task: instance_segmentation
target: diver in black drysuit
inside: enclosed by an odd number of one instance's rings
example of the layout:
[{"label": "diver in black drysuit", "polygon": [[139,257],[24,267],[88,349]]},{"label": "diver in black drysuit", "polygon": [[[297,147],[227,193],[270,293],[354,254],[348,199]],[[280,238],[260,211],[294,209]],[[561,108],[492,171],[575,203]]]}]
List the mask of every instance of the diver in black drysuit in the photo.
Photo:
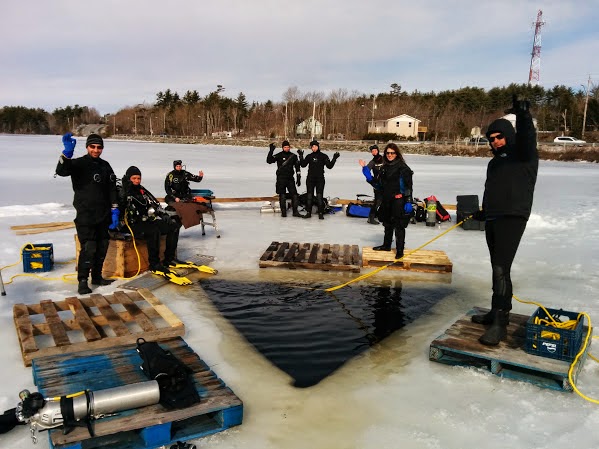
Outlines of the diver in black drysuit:
[{"label": "diver in black drysuit", "polygon": [[339,152],[334,153],[332,160],[325,154],[320,151],[319,144],[316,140],[309,142],[312,152],[303,158],[303,150],[298,150],[300,161],[300,166],[303,167],[309,166],[306,181],[307,192],[306,207],[307,214],[303,218],[310,218],[312,210],[314,191],[316,191],[316,200],[318,207],[318,215],[319,219],[324,219],[324,203],[323,198],[325,183],[324,168],[332,169],[336,161],[339,157]]},{"label": "diver in black drysuit", "polygon": [[[281,143],[283,151],[276,154],[273,154],[276,147],[274,143],[270,144],[266,161],[268,164],[277,163],[276,180],[276,192],[279,196],[279,200],[281,211],[281,216],[286,218],[287,214],[286,192],[288,191],[291,196],[293,217],[301,217],[298,211],[298,195],[296,187],[301,185],[301,180],[300,165],[298,157],[290,151],[290,143],[286,140]],[[295,172],[296,180],[292,179]]]},{"label": "diver in black drysuit", "polygon": [[491,326],[479,340],[483,344],[492,346],[496,345],[507,336],[507,326],[512,305],[512,284],[510,274],[511,267],[531,212],[534,190],[537,177],[539,159],[536,140],[536,133],[528,102],[515,100],[510,112],[516,114],[516,130],[507,119],[498,119],[490,124],[486,133],[494,156],[488,164],[482,210],[476,213],[474,218],[486,220],[485,226],[487,246],[489,250],[492,269],[492,310],[488,313],[471,317],[473,322]]},{"label": "diver in black drysuit", "polygon": [[85,143],[89,153],[77,158],[72,158],[72,149],[68,157],[63,151],[56,168],[56,175],[63,177],[70,176],[74,193],[73,205],[76,211],[75,225],[80,246],[77,268],[79,285],[78,290],[79,294],[91,293],[87,281],[91,271],[92,283],[96,285],[108,285],[113,281],[102,278],[102,268],[109,245],[109,235],[108,230],[112,220],[111,215],[113,209],[118,214],[118,200],[116,182],[116,177],[109,163],[98,156],[92,156],[93,150],[89,147],[103,146],[103,140],[99,135],[91,134]]}]

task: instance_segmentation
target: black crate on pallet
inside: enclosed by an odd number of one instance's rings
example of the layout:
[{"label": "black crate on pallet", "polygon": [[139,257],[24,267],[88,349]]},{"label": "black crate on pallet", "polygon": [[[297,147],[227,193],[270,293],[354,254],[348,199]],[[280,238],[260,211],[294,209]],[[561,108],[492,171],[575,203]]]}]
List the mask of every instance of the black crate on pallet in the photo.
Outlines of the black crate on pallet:
[{"label": "black crate on pallet", "polygon": [[[525,351],[531,354],[554,359],[571,362],[576,356],[579,351],[582,342],[584,322],[584,318],[580,319],[574,329],[560,329],[556,327],[539,324],[535,324],[535,318],[552,321],[543,308],[538,308],[535,312],[528,320],[526,324],[526,332]],[[547,308],[547,312],[554,317],[565,317],[569,320],[577,320],[580,313]]]}]

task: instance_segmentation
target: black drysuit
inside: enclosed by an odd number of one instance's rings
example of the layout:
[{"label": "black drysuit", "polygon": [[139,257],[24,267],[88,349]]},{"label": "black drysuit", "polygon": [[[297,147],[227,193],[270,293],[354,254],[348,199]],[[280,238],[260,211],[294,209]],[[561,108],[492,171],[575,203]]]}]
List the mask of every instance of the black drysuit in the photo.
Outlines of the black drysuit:
[{"label": "black drysuit", "polygon": [[319,215],[324,214],[324,205],[323,198],[325,183],[324,168],[332,169],[335,164],[336,160],[335,156],[331,161],[327,155],[318,150],[311,153],[304,157],[300,156],[300,163],[301,167],[309,166],[306,181],[307,192],[306,207],[307,212],[311,215],[313,202],[314,192],[316,192],[316,199]]},{"label": "black drysuit", "polygon": [[157,199],[141,185],[135,186],[128,179],[123,179],[123,187],[120,193],[120,199],[121,209],[136,238],[144,238],[147,242],[149,266],[151,270],[156,269],[160,264],[160,236],[166,234],[166,245],[164,255],[164,260],[167,264],[175,258],[181,224],[178,220],[172,219],[167,213],[163,211]]},{"label": "black drysuit", "polygon": [[381,200],[381,204],[378,210],[377,217],[382,222],[385,229],[383,246],[390,247],[393,239],[393,233],[395,233],[397,254],[402,257],[405,245],[405,229],[408,225],[410,220],[410,213],[406,213],[404,209],[405,203],[412,203],[412,179],[413,171],[398,156],[392,161],[386,160],[380,170],[379,180]]},{"label": "black drysuit", "polygon": [[294,178],[294,172],[299,178],[300,172],[300,164],[296,155],[289,151],[282,151],[273,156],[274,148],[269,150],[266,161],[269,164],[277,163],[276,180],[276,192],[279,196],[279,201],[282,213],[285,215],[286,207],[286,194],[288,191],[291,196],[293,213],[297,215],[298,201],[298,196]]},{"label": "black drysuit", "polygon": [[74,193],[73,205],[77,213],[74,221],[76,226],[77,234],[81,247],[78,260],[78,281],[87,280],[91,269],[92,279],[101,279],[102,268],[109,244],[108,226],[111,222],[111,208],[118,206],[118,200],[115,175],[109,163],[101,158],[94,158],[87,154],[78,158],[70,159],[61,154],[56,169],[56,174],[63,177],[70,176]]},{"label": "black drysuit", "polygon": [[202,181],[203,177],[191,173],[185,170],[173,170],[167,174],[164,185],[166,193],[165,202],[168,203],[175,201],[175,197],[181,200],[187,200],[191,199],[192,193],[189,185],[189,181],[198,182]]},{"label": "black drysuit", "polygon": [[536,141],[536,131],[529,111],[521,111],[516,116],[516,131],[507,119],[497,119],[489,125],[486,135],[500,132],[506,137],[506,146],[493,151],[494,155],[488,165],[482,206],[486,219],[485,231],[492,267],[492,309],[511,310],[512,286],[510,274],[511,267],[532,208],[534,190],[537,176],[539,160]]}]

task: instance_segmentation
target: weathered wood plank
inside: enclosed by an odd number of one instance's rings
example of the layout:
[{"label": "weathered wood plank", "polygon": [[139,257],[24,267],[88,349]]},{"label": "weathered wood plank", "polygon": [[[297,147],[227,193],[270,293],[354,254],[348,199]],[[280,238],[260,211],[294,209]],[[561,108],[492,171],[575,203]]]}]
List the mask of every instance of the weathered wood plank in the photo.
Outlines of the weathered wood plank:
[{"label": "weathered wood plank", "polygon": [[35,340],[33,327],[30,318],[27,306],[23,304],[15,304],[13,307],[13,316],[22,354],[31,353],[38,350]]},{"label": "weathered wood plank", "polygon": [[287,253],[283,259],[283,262],[288,262],[292,261],[299,246],[299,243],[293,243],[290,247]]},{"label": "weathered wood plank", "polygon": [[152,306],[169,325],[174,328],[184,328],[184,324],[179,319],[168,307],[161,303],[159,299],[155,296],[148,290],[144,289],[141,289],[137,291],[146,301],[152,305]]},{"label": "weathered wood plank", "polygon": [[82,330],[87,341],[93,341],[101,339],[102,335],[98,331],[82,303],[81,303],[77,297],[70,297],[65,300],[73,314],[78,327]]},{"label": "weathered wood plank", "polygon": [[261,257],[260,256],[260,260],[268,260],[273,257],[272,256],[273,252],[278,248],[279,243],[273,241],[265,251]]},{"label": "weathered wood plank", "polygon": [[320,247],[321,246],[317,243],[315,244],[313,244],[312,247],[310,254],[308,258],[308,263],[313,264],[315,263],[317,258]]},{"label": "weathered wood plank", "polygon": [[282,259],[286,250],[289,246],[289,242],[282,242],[279,247],[275,253],[273,257],[273,260],[278,261],[282,261]]},{"label": "weathered wood plank", "polygon": [[66,331],[54,305],[51,300],[41,300],[41,307],[47,323],[49,325],[50,333],[57,347],[58,346],[66,346],[71,344]]},{"label": "weathered wood plank", "polygon": [[131,334],[128,328],[119,317],[112,308],[106,299],[101,295],[95,294],[91,294],[90,296],[98,308],[100,312],[107,320],[109,326],[115,333],[119,337]]},{"label": "weathered wood plank", "polygon": [[113,297],[118,300],[119,303],[122,304],[129,313],[134,321],[146,332],[156,330],[156,327],[153,323],[143,311],[132,301],[127,293],[119,291],[114,291]]}]

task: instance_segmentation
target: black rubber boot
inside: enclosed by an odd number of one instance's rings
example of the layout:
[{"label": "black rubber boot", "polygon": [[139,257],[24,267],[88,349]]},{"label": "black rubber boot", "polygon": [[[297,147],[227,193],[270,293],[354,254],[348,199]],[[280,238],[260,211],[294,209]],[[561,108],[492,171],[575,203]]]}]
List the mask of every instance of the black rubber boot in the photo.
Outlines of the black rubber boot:
[{"label": "black rubber boot", "polygon": [[97,278],[93,277],[92,278],[91,283],[92,285],[105,286],[112,284],[115,280],[113,279],[106,279],[102,277]]},{"label": "black rubber boot", "polygon": [[404,252],[403,248],[401,249],[398,248],[396,251],[396,255],[395,258],[398,259],[402,258],[404,256]]},{"label": "black rubber boot", "polygon": [[281,211],[281,216],[283,217],[287,217],[287,205],[286,196],[283,194],[282,193],[279,197],[279,203]]},{"label": "black rubber boot", "polygon": [[292,195],[292,205],[293,217],[301,217],[301,215],[298,211],[298,206],[299,202],[298,195],[296,194],[294,195]]},{"label": "black rubber boot", "polygon": [[303,218],[311,218],[312,206],[312,200],[311,198],[306,200],[306,215],[303,216]]},{"label": "black rubber boot", "polygon": [[507,337],[507,326],[509,322],[509,310],[493,309],[491,311],[493,321],[491,325],[479,339],[479,342],[484,345],[491,346],[496,346]]},{"label": "black rubber boot", "polygon": [[373,250],[380,251],[388,251],[392,248],[391,247],[393,236],[393,228],[391,227],[385,227],[384,236],[384,240],[383,244],[379,246],[373,247]]},{"label": "black rubber boot", "polygon": [[318,217],[319,219],[324,220],[324,216],[322,212],[321,214],[319,211]]},{"label": "black rubber boot", "polygon": [[90,289],[88,285],[87,280],[79,280],[78,289],[78,294],[83,295],[92,293],[92,290]]},{"label": "black rubber boot", "polygon": [[367,222],[367,223],[375,225],[379,225],[380,224],[378,220],[373,216],[369,216]]}]

